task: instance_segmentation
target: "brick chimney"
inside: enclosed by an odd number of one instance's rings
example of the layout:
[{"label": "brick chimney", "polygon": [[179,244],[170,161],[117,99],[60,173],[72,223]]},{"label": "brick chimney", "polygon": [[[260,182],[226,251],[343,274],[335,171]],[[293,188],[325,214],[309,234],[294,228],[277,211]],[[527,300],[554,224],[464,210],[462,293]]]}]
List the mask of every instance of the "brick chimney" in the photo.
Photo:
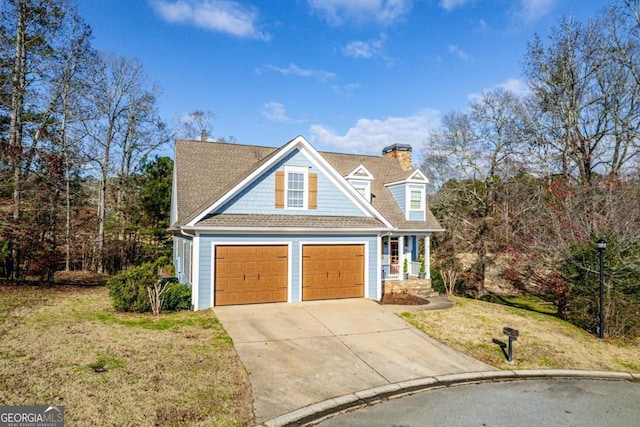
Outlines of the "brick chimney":
[{"label": "brick chimney", "polygon": [[392,157],[396,159],[404,171],[409,171],[413,169],[412,164],[412,149],[411,145],[405,144],[394,144],[384,148],[382,151],[382,157]]}]

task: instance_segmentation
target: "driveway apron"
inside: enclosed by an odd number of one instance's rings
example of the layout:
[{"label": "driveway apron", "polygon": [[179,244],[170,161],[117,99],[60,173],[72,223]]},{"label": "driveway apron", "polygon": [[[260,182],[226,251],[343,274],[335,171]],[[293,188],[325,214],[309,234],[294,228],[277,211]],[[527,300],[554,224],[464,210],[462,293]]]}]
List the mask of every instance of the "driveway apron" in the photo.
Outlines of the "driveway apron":
[{"label": "driveway apron", "polygon": [[486,371],[494,368],[458,352],[434,340],[374,301],[363,299],[347,299],[327,301],[218,307],[214,312],[233,341],[238,355],[249,373],[253,392],[256,421],[261,422],[322,400],[382,385],[429,376],[463,372]]}]

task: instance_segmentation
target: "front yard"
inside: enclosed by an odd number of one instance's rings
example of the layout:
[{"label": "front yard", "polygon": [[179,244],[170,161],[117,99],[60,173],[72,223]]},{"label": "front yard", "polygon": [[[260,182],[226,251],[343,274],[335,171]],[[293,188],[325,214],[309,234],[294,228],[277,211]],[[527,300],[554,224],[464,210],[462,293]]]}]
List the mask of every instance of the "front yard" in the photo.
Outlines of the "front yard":
[{"label": "front yard", "polygon": [[239,425],[249,425],[253,423],[251,390],[247,374],[240,362],[229,338],[211,311],[174,313],[157,316],[120,313],[113,311],[106,287],[62,287],[0,286],[0,405],[65,405],[65,424],[70,426]]},{"label": "front yard", "polygon": [[[640,372],[640,345],[636,343],[623,343],[610,340],[601,340],[576,327],[553,316],[518,308],[469,299],[454,297],[455,307],[446,310],[403,313],[402,316],[429,335],[455,349],[500,369],[577,369],[634,372]],[[492,342],[493,338],[507,343],[508,339],[502,332],[504,326],[519,330],[520,336],[514,344],[514,365],[507,363],[500,347]]]}]

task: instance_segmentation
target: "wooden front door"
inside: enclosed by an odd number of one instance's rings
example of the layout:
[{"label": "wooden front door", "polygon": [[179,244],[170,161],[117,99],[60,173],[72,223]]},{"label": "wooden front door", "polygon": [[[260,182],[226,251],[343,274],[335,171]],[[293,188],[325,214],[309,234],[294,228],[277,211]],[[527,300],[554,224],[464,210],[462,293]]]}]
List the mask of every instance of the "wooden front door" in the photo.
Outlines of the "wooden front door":
[{"label": "wooden front door", "polygon": [[400,274],[399,263],[399,242],[397,237],[389,237],[389,250],[390,270],[390,274],[395,275]]},{"label": "wooden front door", "polygon": [[288,276],[288,249],[286,245],[264,245],[242,246],[228,245],[230,246],[216,246],[215,255],[215,305],[249,304],[256,303],[287,302]]},{"label": "wooden front door", "polygon": [[303,245],[302,286],[302,300],[314,300],[364,297],[364,244],[351,244],[349,245]]}]

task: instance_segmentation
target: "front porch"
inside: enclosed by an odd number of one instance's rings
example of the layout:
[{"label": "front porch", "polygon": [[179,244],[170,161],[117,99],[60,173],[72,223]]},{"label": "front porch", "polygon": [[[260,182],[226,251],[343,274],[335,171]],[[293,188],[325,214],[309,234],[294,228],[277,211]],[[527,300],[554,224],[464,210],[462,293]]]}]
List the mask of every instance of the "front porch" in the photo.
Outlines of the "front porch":
[{"label": "front porch", "polygon": [[403,280],[387,281],[383,283],[383,295],[394,294],[411,294],[427,300],[431,298],[439,296],[439,293],[433,290],[431,280],[427,279],[410,278],[407,280]]},{"label": "front porch", "polygon": [[[382,282],[395,281],[406,281],[410,279],[422,279],[430,281],[430,234],[421,236],[417,235],[393,235],[383,236],[381,245],[382,251],[381,257],[382,277]],[[421,272],[422,260],[424,260],[424,271]]]}]

